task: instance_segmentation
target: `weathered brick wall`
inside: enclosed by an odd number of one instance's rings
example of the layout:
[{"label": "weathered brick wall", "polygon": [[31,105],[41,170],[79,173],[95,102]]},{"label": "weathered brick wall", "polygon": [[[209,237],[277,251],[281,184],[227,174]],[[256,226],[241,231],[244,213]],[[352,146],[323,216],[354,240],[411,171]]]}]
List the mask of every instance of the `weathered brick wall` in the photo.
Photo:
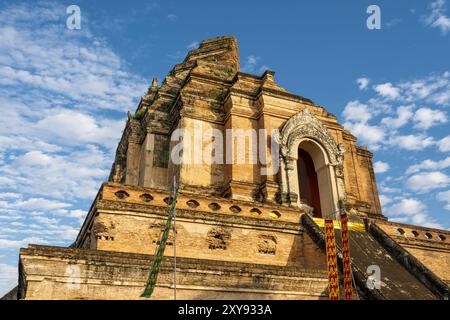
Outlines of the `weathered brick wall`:
[{"label": "weathered brick wall", "polygon": [[[21,258],[28,286],[28,298],[127,298],[137,295],[144,281],[145,268],[137,271],[135,258],[129,256],[124,260],[119,259],[121,252],[154,254],[166,216],[165,209],[174,169],[167,157],[175,142],[168,143],[167,139],[175,128],[193,129],[199,124],[203,130],[250,129],[266,129],[267,136],[275,129],[281,129],[287,120],[306,108],[321,122],[334,141],[345,146],[344,165],[345,188],[349,210],[382,219],[372,162],[372,154],[365,148],[356,146],[356,138],[338,123],[336,117],[308,99],[290,93],[275,83],[272,71],[256,76],[239,72],[239,60],[236,41],[232,36],[203,41],[199,48],[190,52],[183,62],[175,66],[159,88],[155,82],[139,104],[139,115],[129,116],[109,179],[118,183],[104,185],[90,210],[76,242],[78,248],[100,250],[96,253],[91,252],[39,250],[23,251]],[[300,268],[324,272],[326,268],[325,256],[300,225],[301,210],[280,205],[280,174],[261,175],[261,162],[253,164],[206,164],[202,160],[202,164],[184,164],[181,168],[180,193],[177,205],[177,253],[179,257],[208,260],[207,265],[215,265],[206,272],[197,264],[206,260],[189,261],[199,272],[186,271],[180,279],[180,298],[216,298],[219,291],[221,298],[306,298],[322,297],[324,292],[323,279],[310,281],[298,274],[288,274],[288,278],[282,278],[288,268]],[[410,237],[411,230],[396,236],[393,224],[385,224],[385,231],[439,276],[449,282],[450,258],[450,233],[422,228],[418,236]],[[68,279],[67,265],[80,266],[86,281],[77,292],[64,293]],[[163,280],[156,294],[158,298],[171,298],[169,269],[160,274]],[[234,269],[226,263],[257,263],[261,271],[242,271],[240,265]],[[173,235],[170,235],[166,255],[173,255]],[[270,137],[266,136],[260,143],[270,143]],[[188,278],[195,278],[197,282],[183,283]],[[422,238],[428,231],[432,238]],[[117,251],[115,256],[105,250]],[[324,200],[333,197],[322,194]],[[202,149],[212,141],[205,141]],[[270,148],[265,156],[270,157]],[[137,283],[133,278],[142,278]],[[247,143],[246,156],[249,152]]]},{"label": "weathered brick wall", "polygon": [[416,246],[412,245],[402,244],[406,249],[427,267],[432,271],[445,282],[450,285],[450,253],[449,248],[445,249],[441,249],[431,248],[422,245]]},{"label": "weathered brick wall", "polygon": [[[356,139],[345,132],[343,126],[338,123],[336,117],[309,99],[290,93],[275,82],[273,72],[267,71],[261,77],[239,72],[239,59],[236,40],[232,37],[221,37],[202,42],[199,48],[191,51],[183,62],[175,66],[160,87],[152,87],[149,94],[143,97],[137,109],[146,112],[144,116],[130,118],[128,125],[129,129],[123,134],[126,139],[121,144],[127,144],[126,169],[126,184],[150,187],[168,188],[172,178],[171,165],[166,163],[169,150],[164,150],[168,144],[162,142],[163,137],[169,137],[175,128],[185,129],[192,134],[196,125],[205,130],[212,128],[222,131],[225,140],[225,129],[266,129],[267,136],[257,143],[260,145],[269,141],[273,129],[281,129],[288,119],[307,108],[322,122],[337,143],[343,143],[346,148],[344,168],[345,176],[345,188],[349,194],[349,203],[356,211],[369,214],[380,215],[381,211],[370,156],[355,147]],[[279,201],[277,194],[280,190],[279,176],[275,174],[268,177],[261,174],[261,158],[251,164],[249,160],[249,140],[245,148],[246,163],[224,163],[226,154],[232,152],[226,148],[220,151],[224,157],[220,163],[208,164],[201,159],[199,164],[192,161],[181,165],[180,188],[191,191],[200,188],[201,192],[229,197],[234,199],[251,201],[256,200]],[[193,142],[197,156],[210,142]],[[146,134],[151,143],[142,143]],[[330,197],[327,193],[320,195],[326,198]],[[175,147],[173,142],[169,148]],[[323,203],[329,203],[328,198]]]},{"label": "weathered brick wall", "polygon": [[[214,220],[194,215],[190,216],[179,210],[177,222],[177,256],[184,257],[229,261],[248,262],[279,265],[313,266],[318,269],[325,269],[325,258],[323,254],[300,227],[293,225],[284,225],[284,229],[278,224],[273,221],[272,226],[261,225],[254,221],[242,219],[225,219],[215,215]],[[167,220],[162,216],[122,211],[106,212],[100,210],[94,221],[93,230],[97,238],[95,248],[101,250],[108,250],[151,254],[155,252],[160,234]],[[173,255],[173,232],[171,231],[165,255]],[[108,229],[105,233],[97,230]]]},{"label": "weathered brick wall", "polygon": [[450,283],[450,232],[445,230],[440,230],[429,228],[402,224],[390,222],[378,222],[377,225],[394,240],[409,252],[429,269],[445,282]]},{"label": "weathered brick wall", "polygon": [[[324,255],[305,232],[299,222],[301,213],[294,209],[272,205],[253,206],[251,202],[232,201],[221,198],[205,197],[181,193],[177,200],[177,255],[183,257],[280,265],[312,267],[319,269],[325,269],[326,264]],[[85,225],[77,241],[77,247],[96,249],[153,254],[158,244],[160,234],[165,225],[167,216],[166,209],[167,205],[164,201],[168,198],[165,193],[157,190],[137,187],[126,187],[116,184],[104,184],[98,202],[86,219]],[[173,255],[173,235],[171,230],[166,255]]]},{"label": "weathered brick wall", "polygon": [[[183,123],[186,134],[183,138],[183,160],[180,171],[180,184],[182,189],[194,188],[199,187],[205,189],[209,188],[211,190],[207,193],[220,194],[223,188],[224,175],[223,173],[224,167],[223,148],[222,139],[213,144],[213,137],[205,138],[208,133],[210,136],[214,129],[223,134],[223,126],[206,121],[185,117]],[[214,160],[212,164],[212,159],[219,159],[219,161]],[[170,177],[169,181],[172,181],[172,177]]]},{"label": "weathered brick wall", "polygon": [[[96,251],[39,246],[32,246],[27,249],[22,249],[20,254],[21,274],[27,281],[27,288],[22,293],[21,299],[139,299],[146,282],[151,264],[150,256],[102,251]],[[228,263],[219,261],[199,260],[178,258],[177,263],[177,299],[326,299],[327,273],[311,270],[238,263]],[[151,299],[173,299],[173,265],[171,259],[165,259],[162,264],[157,286]]]}]

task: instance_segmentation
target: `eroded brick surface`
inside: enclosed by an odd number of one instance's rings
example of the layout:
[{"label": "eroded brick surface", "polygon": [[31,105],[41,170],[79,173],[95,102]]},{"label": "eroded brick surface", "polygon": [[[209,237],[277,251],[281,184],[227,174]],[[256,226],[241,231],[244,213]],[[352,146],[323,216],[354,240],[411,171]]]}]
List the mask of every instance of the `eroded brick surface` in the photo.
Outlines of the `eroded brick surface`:
[{"label": "eroded brick surface", "polygon": [[[434,231],[432,240],[393,236],[394,225],[383,221],[372,163],[372,154],[367,148],[356,145],[356,138],[337,121],[336,117],[309,99],[291,93],[277,84],[271,71],[256,76],[240,72],[237,42],[233,37],[220,37],[202,42],[198,49],[190,51],[182,63],[175,65],[159,86],[155,79],[134,114],[130,114],[115,156],[108,182],[103,184],[88,214],[72,249],[36,246],[21,250],[19,296],[25,299],[137,299],[144,287],[151,263],[151,255],[155,252],[167,215],[166,209],[174,172],[169,156],[176,144],[169,138],[176,128],[186,129],[217,130],[223,133],[228,129],[265,129],[267,134],[263,139],[267,144],[266,157],[270,158],[272,152],[270,142],[272,129],[282,130],[290,120],[301,114],[316,124],[303,132],[310,141],[323,139],[328,145],[329,157],[320,170],[332,168],[328,173],[320,173],[319,185],[330,188],[330,192],[319,195],[324,203],[344,203],[351,220],[368,218],[379,223],[384,230],[440,277],[449,282],[449,261],[448,232],[443,232],[447,240],[437,240],[439,231]],[[176,240],[178,263],[178,297],[184,299],[319,299],[327,297],[326,263],[323,248],[306,231],[300,221],[302,215],[307,213],[297,205],[302,196],[293,192],[298,186],[292,185],[286,190],[285,173],[294,169],[287,165],[274,174],[261,175],[262,163],[227,164],[223,162],[208,164],[193,162],[180,165],[179,195],[177,205],[177,235],[169,234],[163,265],[154,299],[168,299],[172,297],[172,272],[170,259]],[[374,243],[364,254],[377,256]],[[213,141],[201,141],[203,149]],[[356,237],[352,245],[359,245]],[[335,212],[324,212],[333,217]],[[80,283],[72,283],[76,277]]]}]

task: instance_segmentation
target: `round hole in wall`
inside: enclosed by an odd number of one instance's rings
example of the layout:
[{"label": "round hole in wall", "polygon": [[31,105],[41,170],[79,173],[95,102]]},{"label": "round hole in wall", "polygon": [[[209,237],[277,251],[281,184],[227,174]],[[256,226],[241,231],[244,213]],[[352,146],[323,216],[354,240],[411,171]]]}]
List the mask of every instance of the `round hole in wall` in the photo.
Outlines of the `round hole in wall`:
[{"label": "round hole in wall", "polygon": [[186,204],[191,208],[196,208],[200,205],[199,202],[198,202],[195,200],[192,199],[186,202]]},{"label": "round hole in wall", "polygon": [[441,233],[438,237],[441,241],[445,241],[446,239],[447,238],[443,235]]},{"label": "round hole in wall", "polygon": [[166,199],[165,197],[163,201],[168,205],[171,205],[173,200],[173,197],[166,197]]},{"label": "round hole in wall", "polygon": [[215,203],[210,203],[208,206],[211,210],[216,211],[221,209],[221,206],[219,204]]},{"label": "round hole in wall", "polygon": [[425,236],[427,239],[431,239],[432,238],[432,234],[428,232],[427,233],[426,231]]},{"label": "round hole in wall", "polygon": [[271,211],[269,214],[269,218],[270,217],[273,219],[277,219],[281,217],[281,215],[278,211],[274,210],[275,211]]},{"label": "round hole in wall", "polygon": [[116,197],[120,199],[124,199],[129,197],[129,195],[126,191],[122,190],[120,190],[116,192],[115,195]]},{"label": "round hole in wall", "polygon": [[147,193],[142,194],[140,195],[140,199],[145,202],[149,202],[153,200],[154,199],[152,195]]},{"label": "round hole in wall", "polygon": [[250,213],[254,216],[260,216],[262,214],[261,210],[260,210],[257,208],[252,208],[250,211]]},{"label": "round hole in wall", "polygon": [[415,230],[411,231],[411,233],[414,237],[418,237],[419,235],[420,234],[416,231]]},{"label": "round hole in wall", "polygon": [[399,235],[404,235],[405,233],[405,231],[401,228],[399,228],[396,230],[396,234]]},{"label": "round hole in wall", "polygon": [[234,213],[239,213],[243,210],[238,206],[234,205],[230,207],[229,210]]}]

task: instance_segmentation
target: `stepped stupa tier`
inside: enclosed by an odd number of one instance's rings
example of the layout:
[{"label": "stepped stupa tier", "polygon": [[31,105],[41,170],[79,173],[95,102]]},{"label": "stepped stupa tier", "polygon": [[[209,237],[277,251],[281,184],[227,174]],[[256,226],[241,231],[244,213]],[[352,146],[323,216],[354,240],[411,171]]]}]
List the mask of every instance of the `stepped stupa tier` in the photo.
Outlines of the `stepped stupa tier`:
[{"label": "stepped stupa tier", "polygon": [[[367,148],[357,145],[357,138],[340,124],[335,116],[309,99],[287,91],[276,82],[274,71],[267,70],[260,76],[241,72],[237,42],[234,37],[226,36],[204,41],[169,72],[163,81],[153,80],[134,113],[129,113],[125,128],[117,148],[109,179],[101,185],[74,243],[70,248],[32,245],[20,250],[18,298],[23,299],[140,299],[150,271],[154,254],[160,243],[160,235],[166,224],[174,178],[179,184],[176,204],[176,236],[170,231],[152,299],[172,299],[175,283],[173,257],[176,244],[176,290],[178,299],[328,299],[327,263],[325,250],[324,219],[336,220],[337,253],[339,266],[342,258],[339,236],[340,211],[348,212],[352,270],[355,284],[353,299],[448,299],[450,278],[450,231],[389,222],[382,214],[372,162],[372,154]],[[373,289],[367,287],[368,271],[372,265],[380,266],[382,287]]]}]

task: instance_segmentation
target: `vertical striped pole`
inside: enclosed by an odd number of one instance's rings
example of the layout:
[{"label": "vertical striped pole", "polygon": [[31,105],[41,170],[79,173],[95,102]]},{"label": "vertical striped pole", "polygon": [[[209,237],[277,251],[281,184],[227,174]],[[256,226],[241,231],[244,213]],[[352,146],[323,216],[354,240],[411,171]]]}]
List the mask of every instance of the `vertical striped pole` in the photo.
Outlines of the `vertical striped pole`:
[{"label": "vertical striped pole", "polygon": [[[176,239],[177,241],[176,232],[177,232],[176,225],[176,208],[174,205],[173,210],[173,229],[174,249],[174,273],[173,277],[174,285],[174,300],[176,300],[176,280],[177,282],[176,273],[177,264],[176,255]],[[177,192],[178,188],[176,178],[176,176],[174,176],[174,192]]]},{"label": "vertical striped pole", "polygon": [[333,220],[329,219],[325,219],[325,229],[326,251],[328,272],[328,276],[329,300],[339,300],[339,275],[337,265],[336,245]]},{"label": "vertical striped pole", "polygon": [[343,209],[341,215],[341,230],[342,244],[343,264],[344,282],[345,300],[352,300],[352,276],[350,256],[349,240],[348,221],[347,215]]}]

